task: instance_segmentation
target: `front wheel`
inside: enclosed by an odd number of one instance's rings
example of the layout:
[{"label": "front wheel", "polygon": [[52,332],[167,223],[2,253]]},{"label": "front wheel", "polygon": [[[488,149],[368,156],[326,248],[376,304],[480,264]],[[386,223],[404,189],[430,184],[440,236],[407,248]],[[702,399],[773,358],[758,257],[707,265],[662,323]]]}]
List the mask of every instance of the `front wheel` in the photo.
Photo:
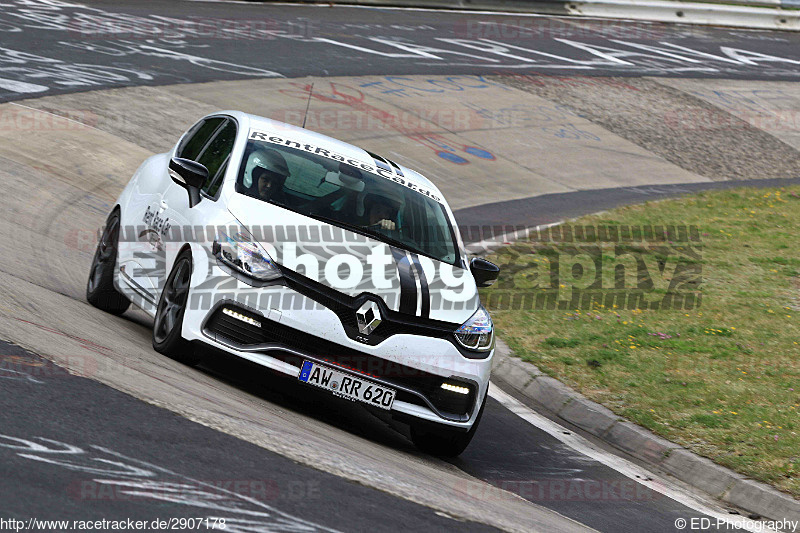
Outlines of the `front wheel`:
[{"label": "front wheel", "polygon": [[116,267],[118,242],[120,226],[120,213],[116,210],[109,217],[93,258],[86,289],[86,297],[88,302],[101,310],[117,315],[121,314],[128,309],[130,302],[125,296],[118,291],[114,285],[114,271]]},{"label": "front wheel", "polygon": [[467,448],[474,436],[482,417],[487,399],[485,396],[475,421],[470,429],[465,432],[444,427],[440,428],[434,428],[424,424],[411,424],[411,438],[416,447],[422,451],[435,456],[446,457],[455,457],[459,455]]},{"label": "front wheel", "polygon": [[155,350],[172,358],[189,365],[196,365],[199,361],[199,357],[196,353],[193,346],[182,337],[182,325],[187,303],[192,272],[192,257],[190,251],[186,250],[178,256],[167,279],[158,303],[153,326],[152,345]]}]

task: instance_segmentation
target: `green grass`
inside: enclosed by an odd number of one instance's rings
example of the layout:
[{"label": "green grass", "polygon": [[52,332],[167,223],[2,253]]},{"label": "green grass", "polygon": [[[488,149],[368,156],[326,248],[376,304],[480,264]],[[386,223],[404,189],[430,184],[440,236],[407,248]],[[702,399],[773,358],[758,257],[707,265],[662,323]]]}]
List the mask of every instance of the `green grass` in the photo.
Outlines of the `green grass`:
[{"label": "green grass", "polygon": [[[505,294],[539,293],[550,282],[546,250],[564,250],[564,244],[536,245],[518,243],[489,256],[504,268],[497,285],[481,294],[492,312],[499,336],[508,342],[516,354],[621,415],[723,465],[800,497],[800,244],[800,186],[777,189],[742,189],[704,193],[684,198],[627,207],[576,221],[572,224],[698,225],[703,245],[698,256],[681,249],[681,243],[673,243],[669,250],[630,244],[614,252],[636,252],[653,278],[649,301],[666,294],[677,275],[675,254],[683,254],[683,264],[702,268],[701,285],[683,284],[683,290],[697,289],[703,296],[699,309],[625,309],[596,302],[591,309],[519,310],[499,297]],[[603,247],[602,264],[603,291],[615,285],[614,265],[620,262]],[[583,281],[569,269],[559,280],[562,298]],[[580,261],[589,266],[591,258]]]}]

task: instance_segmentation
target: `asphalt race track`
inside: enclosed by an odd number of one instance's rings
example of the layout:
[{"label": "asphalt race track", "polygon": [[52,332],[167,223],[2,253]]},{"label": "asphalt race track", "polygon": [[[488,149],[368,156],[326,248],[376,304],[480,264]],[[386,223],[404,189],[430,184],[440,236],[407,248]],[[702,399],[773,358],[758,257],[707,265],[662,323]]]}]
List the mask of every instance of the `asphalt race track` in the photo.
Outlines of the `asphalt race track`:
[{"label": "asphalt race track", "polygon": [[[14,440],[3,436],[2,474],[4,487],[3,517],[23,517],[33,513],[41,520],[83,520],[120,519],[147,520],[196,517],[200,512],[226,518],[227,528],[250,530],[322,530],[427,531],[458,527],[465,531],[490,531],[494,528],[471,522],[458,523],[428,508],[290,461],[286,458],[145,403],[93,381],[73,376],[44,360],[7,343],[2,348],[6,359],[13,356],[16,366],[29,372],[4,373],[3,391],[4,435],[29,435],[28,439]],[[341,502],[363,502],[357,508]],[[44,439],[44,435],[58,435],[58,439]]]},{"label": "asphalt race track", "polygon": [[0,22],[3,40],[0,101],[17,98],[20,93],[57,93],[112,86],[155,85],[266,77],[336,76],[436,74],[489,74],[532,68],[554,74],[642,76],[646,75],[785,80],[797,80],[796,36],[791,34],[637,23],[621,23],[545,17],[527,18],[393,10],[263,5],[259,4],[148,0],[117,2],[110,0],[74,3],[83,6],[62,10],[5,0]]},{"label": "asphalt race track", "polygon": [[[800,35],[561,18],[177,0],[65,2],[38,0],[0,0],[0,180],[3,184],[0,281],[0,518],[54,520],[225,520],[227,531],[637,531],[670,532],[677,518],[736,517],[728,507],[636,465],[623,469],[598,442],[592,457],[514,413],[500,390],[493,393],[474,441],[463,455],[449,463],[417,452],[401,424],[237,361],[212,356],[194,370],[152,351],[149,319],[136,310],[114,318],[85,302],[84,287],[98,228],[137,165],[150,154],[165,150],[201,115],[222,108],[234,108],[296,122],[311,95],[310,127],[394,157],[432,177],[451,201],[460,224],[532,227],[631,202],[738,185],[773,186],[798,181],[800,137],[786,124],[800,104]],[[659,120],[649,120],[642,110],[666,106]]]}]

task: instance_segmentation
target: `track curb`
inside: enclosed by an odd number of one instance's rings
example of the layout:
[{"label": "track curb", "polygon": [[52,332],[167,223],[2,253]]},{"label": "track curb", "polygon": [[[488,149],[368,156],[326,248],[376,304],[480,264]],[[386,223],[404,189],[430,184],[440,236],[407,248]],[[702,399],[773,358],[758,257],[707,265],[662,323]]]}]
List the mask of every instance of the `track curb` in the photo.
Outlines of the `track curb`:
[{"label": "track curb", "polygon": [[725,502],[772,520],[800,520],[800,502],[763,483],[749,479],[692,452],[616,415],[607,408],[588,399],[554,378],[544,375],[535,365],[520,360],[505,343],[498,338],[495,352],[492,373],[492,382],[504,389],[509,388],[561,419],[576,426],[620,450],[639,460],[656,467],[693,487]]}]

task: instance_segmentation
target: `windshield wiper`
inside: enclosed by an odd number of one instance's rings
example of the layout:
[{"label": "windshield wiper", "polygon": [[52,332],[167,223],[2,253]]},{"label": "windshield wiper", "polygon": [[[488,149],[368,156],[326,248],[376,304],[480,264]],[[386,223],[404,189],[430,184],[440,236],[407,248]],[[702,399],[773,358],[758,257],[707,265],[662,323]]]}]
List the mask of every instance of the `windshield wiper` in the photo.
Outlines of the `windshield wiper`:
[{"label": "windshield wiper", "polygon": [[360,233],[367,236],[374,236],[374,234],[363,227],[339,220],[334,218],[316,214],[310,214],[309,217],[325,222],[344,228]]},{"label": "windshield wiper", "polygon": [[380,240],[384,242],[417,254],[426,256],[437,260],[441,260],[432,256],[428,253],[420,250],[404,242],[397,239],[392,238],[380,233],[369,232],[370,235],[374,235]]}]

